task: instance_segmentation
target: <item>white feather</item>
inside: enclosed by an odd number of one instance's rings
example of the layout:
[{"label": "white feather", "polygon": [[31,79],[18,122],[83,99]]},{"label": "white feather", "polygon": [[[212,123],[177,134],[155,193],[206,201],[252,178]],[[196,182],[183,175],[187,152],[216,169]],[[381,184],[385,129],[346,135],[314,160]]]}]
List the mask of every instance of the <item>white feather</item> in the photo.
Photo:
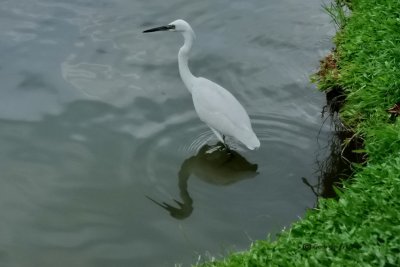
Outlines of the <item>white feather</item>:
[{"label": "white feather", "polygon": [[194,106],[199,118],[208,125],[219,139],[224,142],[222,135],[226,135],[234,137],[245,145],[250,149],[260,148],[260,142],[252,128],[249,116],[243,107],[235,97],[228,91],[219,85],[207,79],[200,77],[195,77],[191,72],[188,66],[188,56],[192,46],[195,35],[191,27],[186,21],[179,19],[166,26],[158,27],[143,32],[150,32],[162,30],[181,32],[184,38],[184,44],[180,49],[178,54],[179,70],[180,75],[186,87],[192,95]]}]

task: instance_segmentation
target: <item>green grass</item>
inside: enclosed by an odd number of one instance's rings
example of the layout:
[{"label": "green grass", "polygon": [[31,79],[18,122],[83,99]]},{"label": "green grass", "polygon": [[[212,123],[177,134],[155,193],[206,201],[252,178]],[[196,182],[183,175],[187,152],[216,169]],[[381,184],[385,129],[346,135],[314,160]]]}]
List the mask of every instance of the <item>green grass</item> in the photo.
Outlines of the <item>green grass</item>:
[{"label": "green grass", "polygon": [[[283,230],[275,241],[263,240],[254,242],[249,250],[232,254],[221,260],[205,263],[201,266],[329,266],[400,266],[400,118],[389,118],[387,110],[400,101],[400,0],[353,0],[351,1],[338,1],[333,5],[328,6],[331,15],[339,14],[340,18],[336,20],[339,31],[335,38],[336,48],[332,56],[334,60],[333,68],[324,71],[317,79],[320,90],[343,89],[346,99],[345,103],[340,112],[340,119],[360,137],[363,138],[368,159],[365,165],[357,168],[352,180],[344,182],[342,189],[338,189],[339,199],[321,199],[317,209],[309,210],[303,219],[293,224],[289,229]],[[340,10],[335,10],[343,7],[342,3],[350,4],[351,15],[343,18]]]}]

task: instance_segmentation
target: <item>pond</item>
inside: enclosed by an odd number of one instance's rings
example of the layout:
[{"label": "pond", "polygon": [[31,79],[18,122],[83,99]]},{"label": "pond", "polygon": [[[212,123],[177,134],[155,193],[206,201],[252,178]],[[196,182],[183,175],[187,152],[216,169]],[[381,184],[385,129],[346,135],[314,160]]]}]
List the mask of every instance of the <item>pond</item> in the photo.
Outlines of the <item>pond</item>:
[{"label": "pond", "polygon": [[[161,266],[188,265],[211,257],[223,255],[229,251],[246,249],[252,241],[274,235],[295,221],[315,204],[316,196],[303,182],[303,176],[312,184],[318,180],[318,162],[329,154],[328,147],[331,131],[320,116],[325,97],[309,83],[309,75],[317,69],[319,60],[329,51],[334,30],[319,0],[251,1],[219,1],[45,0],[3,0],[0,4],[0,78],[2,82],[0,93],[0,213],[0,266]],[[217,82],[235,95],[247,110],[261,143],[260,149],[251,152],[232,138],[227,140],[234,151],[231,155],[213,149],[218,140],[207,126],[198,119],[189,93],[180,79],[177,64],[177,53],[183,41],[179,33],[141,34],[144,29],[164,25],[178,18],[188,20],[197,35],[189,63],[192,73]]]}]

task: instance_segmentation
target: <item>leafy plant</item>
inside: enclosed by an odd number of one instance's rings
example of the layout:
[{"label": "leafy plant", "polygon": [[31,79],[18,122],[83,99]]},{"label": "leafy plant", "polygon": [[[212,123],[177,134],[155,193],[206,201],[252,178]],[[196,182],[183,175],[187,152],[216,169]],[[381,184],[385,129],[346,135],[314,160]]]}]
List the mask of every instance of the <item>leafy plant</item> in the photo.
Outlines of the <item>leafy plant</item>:
[{"label": "leafy plant", "polygon": [[335,0],[328,3],[323,3],[322,7],[331,17],[338,29],[341,29],[345,27],[348,18],[349,8],[348,1],[344,0]]}]

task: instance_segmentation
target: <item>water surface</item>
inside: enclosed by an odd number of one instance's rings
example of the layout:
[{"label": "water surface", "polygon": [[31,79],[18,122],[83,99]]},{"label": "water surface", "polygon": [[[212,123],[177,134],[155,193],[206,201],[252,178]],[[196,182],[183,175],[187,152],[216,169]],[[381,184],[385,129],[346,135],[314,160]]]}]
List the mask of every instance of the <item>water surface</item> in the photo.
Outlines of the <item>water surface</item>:
[{"label": "water surface", "polygon": [[[325,147],[330,134],[328,127],[322,126],[320,112],[324,102],[323,97],[308,81],[308,77],[317,67],[318,61],[331,47],[330,40],[333,30],[319,0],[300,2],[295,0],[275,1],[208,1],[54,0],[3,0],[0,4],[0,77],[2,83],[0,93],[0,211],[3,218],[0,222],[0,266],[172,266],[176,263],[187,265],[210,255],[217,256],[231,249],[239,250],[247,248],[254,239],[263,239],[268,233],[275,234],[303,215],[306,209],[314,205],[315,195],[300,179],[305,176],[311,183],[316,180],[316,160],[326,155]],[[229,89],[247,109],[261,143],[261,150],[249,151],[232,139],[227,140],[236,152],[229,157],[219,151],[207,153],[217,142],[216,136],[196,117],[190,95],[179,78],[176,56],[183,37],[175,33],[141,34],[143,29],[168,23],[181,17],[190,22],[197,36],[189,65],[195,75],[206,77]]]}]

